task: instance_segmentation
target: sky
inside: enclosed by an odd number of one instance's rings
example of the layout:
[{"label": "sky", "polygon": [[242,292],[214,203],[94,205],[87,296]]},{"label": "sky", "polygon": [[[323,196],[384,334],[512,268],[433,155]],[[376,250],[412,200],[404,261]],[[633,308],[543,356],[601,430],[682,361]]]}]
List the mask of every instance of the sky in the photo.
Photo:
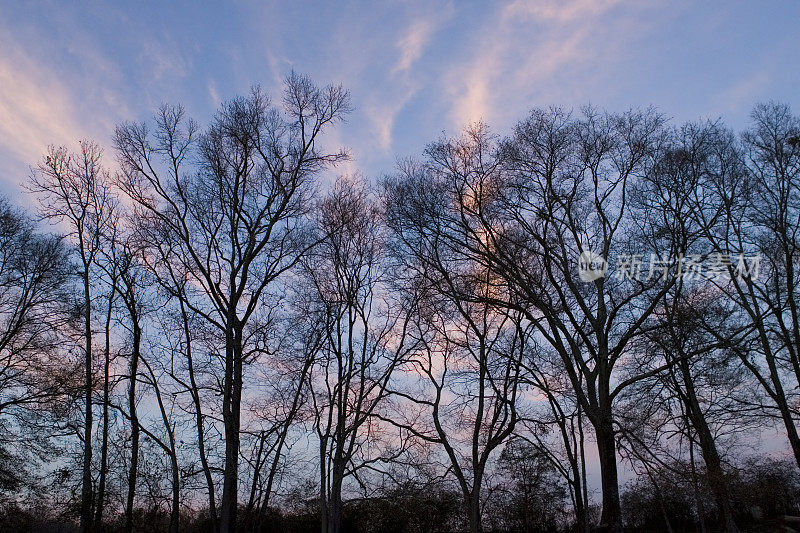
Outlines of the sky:
[{"label": "sky", "polygon": [[646,1],[600,0],[473,2],[437,1],[413,2],[235,2],[205,5],[200,2],[101,3],[97,2],[27,2],[6,0],[0,4],[0,192],[23,204],[32,204],[20,186],[49,144],[75,146],[80,139],[92,139],[106,147],[106,162],[113,167],[110,139],[117,122],[148,120],[160,103],[182,103],[197,122],[206,125],[221,101],[245,93],[256,83],[277,97],[283,80],[293,70],[310,76],[317,84],[340,83],[350,90],[355,111],[325,139],[326,147],[348,147],[354,159],[337,172],[360,172],[372,179],[393,170],[397,159],[420,155],[426,144],[444,135],[456,135],[468,123],[483,119],[497,134],[505,134],[533,108],[557,105],[575,109],[587,103],[614,111],[652,104],[676,123],[718,117],[737,130],[746,127],[750,110],[758,102],[773,100],[787,103],[800,113],[800,1]]}]

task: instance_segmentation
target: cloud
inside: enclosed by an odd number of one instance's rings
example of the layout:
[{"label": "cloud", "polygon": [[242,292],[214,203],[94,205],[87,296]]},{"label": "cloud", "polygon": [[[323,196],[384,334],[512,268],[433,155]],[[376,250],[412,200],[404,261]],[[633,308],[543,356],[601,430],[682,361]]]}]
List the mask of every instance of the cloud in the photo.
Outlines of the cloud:
[{"label": "cloud", "polygon": [[450,118],[456,128],[481,119],[492,122],[518,112],[521,105],[525,110],[532,105],[531,96],[535,94],[561,100],[565,92],[574,91],[589,80],[593,71],[620,51],[621,45],[633,31],[628,18],[609,16],[623,0],[574,0],[567,2],[544,1],[536,2],[513,1],[505,5],[486,20],[472,44],[476,50],[470,57],[451,68],[444,78],[442,101],[451,108]]},{"label": "cloud", "polygon": [[521,17],[551,23],[564,23],[585,20],[590,17],[596,17],[601,15],[610,8],[619,3],[619,0],[572,0],[567,2],[552,0],[541,0],[534,2],[522,0],[516,0],[509,3],[503,10],[503,17],[509,20],[519,19]]},{"label": "cloud", "polygon": [[0,179],[4,180],[8,192],[13,192],[14,186],[26,178],[26,168],[39,162],[49,145],[62,145],[74,147],[77,141],[84,139],[98,140],[103,146],[110,139],[115,124],[128,116],[128,102],[113,86],[119,78],[116,65],[79,38],[70,42],[66,57],[78,63],[63,64],[36,46],[22,46],[16,43],[5,27],[0,26],[0,40],[6,44],[0,58],[0,160],[3,170]]},{"label": "cloud", "polygon": [[412,66],[422,55],[424,48],[429,42],[437,26],[437,21],[426,17],[417,20],[410,25],[402,38],[398,41],[396,45],[400,52],[400,57],[391,72],[394,75],[407,72]]},{"label": "cloud", "polygon": [[214,107],[217,108],[222,104],[222,100],[217,89],[216,82],[213,80],[209,80],[207,88],[209,97]]},{"label": "cloud", "polygon": [[178,45],[167,36],[163,35],[156,38],[144,38],[141,44],[140,59],[145,66],[150,83],[163,83],[167,84],[174,83],[175,79],[183,78],[187,75],[189,68],[187,60],[179,51]]},{"label": "cloud", "polygon": [[0,93],[0,146],[13,157],[26,162],[34,162],[40,158],[49,143],[70,143],[90,134],[79,114],[75,100],[71,91],[59,76],[37,64],[18,50],[6,48],[0,59],[0,85],[3,89]]},{"label": "cloud", "polygon": [[426,13],[411,21],[395,42],[395,50],[398,58],[389,72],[388,81],[391,88],[388,94],[379,95],[367,104],[366,111],[374,129],[379,147],[386,154],[392,151],[394,126],[398,116],[422,86],[419,78],[413,75],[413,67],[423,56],[425,50],[430,44],[436,32],[452,14],[452,9],[446,9],[433,13]]}]

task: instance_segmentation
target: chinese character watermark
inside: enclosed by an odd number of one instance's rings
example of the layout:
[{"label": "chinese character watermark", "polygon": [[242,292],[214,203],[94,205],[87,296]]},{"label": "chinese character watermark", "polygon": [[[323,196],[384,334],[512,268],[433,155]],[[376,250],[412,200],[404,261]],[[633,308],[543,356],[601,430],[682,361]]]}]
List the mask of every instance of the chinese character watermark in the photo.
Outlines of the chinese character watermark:
[{"label": "chinese character watermark", "polygon": [[[609,276],[619,280],[647,281],[671,277],[675,279],[690,280],[706,280],[715,282],[728,280],[734,277],[740,281],[744,279],[757,280],[760,271],[761,253],[753,255],[738,254],[734,255],[716,252],[709,254],[680,254],[676,256],[665,256],[653,253],[647,257],[643,254],[620,254],[615,257],[614,267]],[[578,260],[578,275],[583,282],[590,282],[605,277],[609,269],[608,261],[602,256],[590,251],[581,251]]]}]

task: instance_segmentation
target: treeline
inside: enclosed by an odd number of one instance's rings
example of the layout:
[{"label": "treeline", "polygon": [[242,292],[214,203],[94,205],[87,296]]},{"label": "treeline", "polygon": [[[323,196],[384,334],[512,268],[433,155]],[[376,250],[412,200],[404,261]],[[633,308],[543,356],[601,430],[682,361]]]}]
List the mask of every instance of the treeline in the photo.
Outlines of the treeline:
[{"label": "treeline", "polygon": [[[0,207],[0,516],[6,530],[57,531],[472,531],[735,531],[800,512],[800,412],[800,122],[784,104],[758,105],[747,130],[737,135],[718,121],[672,126],[656,110],[536,109],[502,137],[477,123],[455,138],[443,137],[378,180],[349,176],[327,179],[350,154],[323,146],[323,136],[351,112],[349,94],[339,86],[320,87],[293,73],[275,102],[258,89],[223,104],[209,125],[200,128],[179,106],[162,106],[150,122],[120,124],[109,152],[86,140],[74,151],[54,146],[32,170],[25,186],[58,237],[44,233],[31,217],[3,200]],[[753,457],[763,441],[781,440],[773,459]],[[621,485],[621,468],[635,472],[634,480]]]}]

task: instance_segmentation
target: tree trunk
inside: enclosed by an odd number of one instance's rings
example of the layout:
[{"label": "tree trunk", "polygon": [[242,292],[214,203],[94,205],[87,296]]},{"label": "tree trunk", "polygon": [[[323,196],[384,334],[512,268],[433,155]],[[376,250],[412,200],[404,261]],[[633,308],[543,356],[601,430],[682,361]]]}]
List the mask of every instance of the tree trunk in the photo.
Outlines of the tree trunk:
[{"label": "tree trunk", "polygon": [[[230,326],[226,336],[226,381],[224,389],[223,410],[225,433],[225,464],[224,473],[220,531],[224,533],[235,533],[237,524],[238,486],[238,458],[240,443],[240,414],[242,383],[242,335],[240,331],[235,331]],[[232,324],[236,317],[228,317]]]},{"label": "tree trunk", "polygon": [[131,423],[132,438],[131,449],[131,461],[129,470],[125,517],[125,531],[129,533],[133,530],[133,509],[138,470],[139,446],[140,430],[136,405],[136,388],[141,340],[141,331],[138,324],[138,318],[134,315],[132,316],[133,326],[133,347],[130,365],[130,377],[129,394],[128,398]]},{"label": "tree trunk", "polygon": [[770,377],[773,384],[774,390],[773,398],[779,411],[786,430],[787,435],[796,463],[800,468],[800,439],[791,410],[788,404],[779,373],[773,356],[769,355],[766,358],[770,373]]},{"label": "tree trunk", "polygon": [[621,514],[615,440],[610,409],[603,414],[599,420],[592,421],[595,429],[601,473],[602,498],[602,511],[599,530],[605,532],[621,532]]},{"label": "tree trunk", "polygon": [[679,365],[686,392],[683,397],[687,412],[696,432],[707,471],[709,484],[716,500],[720,523],[723,531],[727,533],[738,533],[739,530],[734,521],[726,482],[719,454],[713,436],[701,407],[695,391],[694,384],[687,358],[682,358]]},{"label": "tree trunk", "polygon": [[701,533],[705,533],[707,530],[705,519],[705,510],[700,493],[696,468],[696,463],[694,455],[694,441],[691,434],[691,428],[686,433],[689,441],[689,454],[691,470],[691,476],[695,501],[696,503],[700,529]]},{"label": "tree trunk", "polygon": [[473,488],[468,498],[468,509],[469,529],[470,533],[481,533],[482,529],[480,506],[480,491],[478,487],[473,487]]},{"label": "tree trunk", "polygon": [[187,364],[191,389],[191,394],[196,416],[196,427],[198,439],[198,449],[207,487],[209,503],[209,512],[214,532],[219,531],[219,522],[217,514],[216,504],[215,489],[212,476],[205,449],[205,444],[204,421],[198,386],[195,377],[193,361],[192,344],[188,316],[183,298],[179,298],[184,332],[184,336],[186,340],[186,352]]},{"label": "tree trunk", "polygon": [[586,466],[585,449],[585,436],[583,426],[583,420],[581,410],[581,404],[577,403],[577,409],[579,440],[579,447],[581,471],[581,486],[582,492],[581,496],[584,510],[583,519],[579,529],[586,533],[590,532],[588,489]]},{"label": "tree trunk", "polygon": [[551,401],[551,408],[558,421],[572,477],[567,476],[568,483],[576,521],[576,529],[583,532],[586,528],[586,510],[584,506],[580,462],[582,458],[582,442],[583,436],[580,418],[581,416],[580,405],[578,404],[577,416],[579,439],[576,439],[574,418],[569,421],[569,429],[567,426],[568,422],[561,409],[555,410],[553,397]]},{"label": "tree trunk", "polygon": [[334,463],[330,497],[328,499],[328,529],[327,533],[340,533],[342,526],[342,512],[343,508],[342,497],[342,487],[344,475],[345,463],[339,451],[344,443],[337,443],[337,452]]},{"label": "tree trunk", "polygon": [[327,533],[338,533],[341,531],[342,519],[342,509],[343,505],[341,499],[341,482],[334,484],[331,496],[328,502],[328,529]]},{"label": "tree trunk", "polygon": [[800,438],[797,431],[792,414],[785,399],[781,399],[779,403],[779,410],[787,432],[787,437],[790,443],[796,463],[800,468]]},{"label": "tree trunk", "polygon": [[171,436],[171,441],[172,451],[170,459],[171,459],[172,477],[172,505],[170,519],[170,533],[179,533],[180,515],[180,484],[179,469],[174,442],[174,436]]},{"label": "tree trunk", "polygon": [[583,506],[582,489],[580,478],[580,472],[578,464],[572,464],[571,468],[574,479],[570,481],[571,491],[573,494],[573,506],[575,514],[576,522],[580,531],[583,531],[586,523],[586,511]]},{"label": "tree trunk", "polygon": [[721,461],[715,446],[713,440],[709,441],[710,432],[704,437],[699,430],[698,434],[701,449],[707,469],[709,484],[715,496],[722,530],[727,533],[738,533],[739,530],[735,523],[729,497],[727,485],[721,465]]},{"label": "tree trunk", "polygon": [[109,404],[110,388],[109,381],[110,359],[110,330],[113,298],[116,289],[113,284],[109,299],[106,319],[105,330],[104,370],[103,393],[103,426],[101,456],[96,510],[95,517],[95,525],[98,530],[102,528],[108,457],[109,413]]},{"label": "tree trunk", "polygon": [[83,282],[84,287],[85,353],[85,380],[84,384],[85,404],[85,416],[84,449],[82,471],[81,506],[80,529],[82,533],[87,533],[91,529],[92,509],[92,474],[91,470],[92,456],[92,427],[93,423],[92,394],[92,342],[91,319],[91,301],[89,279],[88,264],[84,261]]}]

